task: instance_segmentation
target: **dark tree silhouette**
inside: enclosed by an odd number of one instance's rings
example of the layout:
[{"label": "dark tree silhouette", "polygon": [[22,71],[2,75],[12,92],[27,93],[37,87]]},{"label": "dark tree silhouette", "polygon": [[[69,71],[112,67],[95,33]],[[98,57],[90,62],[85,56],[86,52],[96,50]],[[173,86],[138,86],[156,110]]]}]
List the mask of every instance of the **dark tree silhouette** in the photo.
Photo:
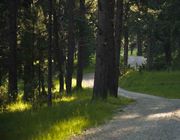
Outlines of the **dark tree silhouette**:
[{"label": "dark tree silhouette", "polygon": [[48,48],[48,106],[51,106],[52,104],[52,13],[53,7],[52,7],[53,5],[52,0],[49,0],[49,23],[48,38],[48,43],[49,41]]},{"label": "dark tree silhouette", "polygon": [[107,58],[108,56],[108,91],[110,95],[117,97],[117,92],[113,89],[115,89],[115,78],[114,80],[116,73],[116,54],[115,50],[116,51],[115,47],[114,28],[114,19],[115,1],[113,0],[109,1],[108,2],[108,3],[105,15],[107,18],[106,31],[107,29],[107,42],[108,54]]},{"label": "dark tree silhouette", "polygon": [[57,62],[58,73],[59,83],[60,84],[59,88],[59,92],[60,96],[61,94],[64,90],[64,53],[62,43],[61,45],[62,39],[59,37],[62,36],[58,34],[61,33],[61,28],[60,24],[62,24],[58,22],[58,20],[61,14],[60,12],[62,11],[58,10],[58,12],[55,8],[53,12],[54,22],[53,20],[54,28],[54,50],[55,58]]},{"label": "dark tree silhouette", "polygon": [[[108,90],[108,79],[110,71],[109,67],[110,65],[110,61],[114,59],[112,55],[113,55],[114,51],[114,48],[113,25],[112,19],[113,15],[109,12],[113,12],[114,8],[113,9],[114,1],[110,0],[98,0],[98,32],[96,54],[96,60],[95,77],[93,93],[93,100],[100,99],[105,99],[107,98]],[[110,58],[110,60],[109,61],[109,56]]]},{"label": "dark tree silhouette", "polygon": [[12,0],[14,1],[8,0],[9,10],[9,86],[8,90],[9,96],[9,101],[15,101],[17,97],[18,90],[17,85],[17,20],[18,4],[18,0]]},{"label": "dark tree silhouette", "polygon": [[112,92],[115,97],[117,97],[118,89],[118,82],[120,74],[120,67],[119,69],[120,65],[119,66],[120,62],[120,54],[122,42],[121,43],[122,37],[122,33],[123,17],[123,0],[117,0],[116,5],[115,21],[115,54],[116,52],[115,57],[116,55],[115,62],[115,72],[113,80],[114,78],[114,85],[113,92]]},{"label": "dark tree silhouette", "polygon": [[66,74],[66,90],[67,94],[71,94],[72,88],[72,78],[74,61],[74,57],[75,41],[75,30],[74,19],[75,1],[73,0],[67,0],[67,8],[68,24],[68,46],[67,57]]},{"label": "dark tree silhouette", "polygon": [[77,86],[76,84],[77,89],[81,89],[82,87],[83,72],[84,62],[85,59],[84,58],[85,52],[84,51],[86,46],[85,41],[85,21],[86,23],[85,15],[86,9],[85,4],[85,0],[79,0],[80,6],[80,20],[81,20],[79,24],[79,37],[78,52],[78,57],[77,72]]}]

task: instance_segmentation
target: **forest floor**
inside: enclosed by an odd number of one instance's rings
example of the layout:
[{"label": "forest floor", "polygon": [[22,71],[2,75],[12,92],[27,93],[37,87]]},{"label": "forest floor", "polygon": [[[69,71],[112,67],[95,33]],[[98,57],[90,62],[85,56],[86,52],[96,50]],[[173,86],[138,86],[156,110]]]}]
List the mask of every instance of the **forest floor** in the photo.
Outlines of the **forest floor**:
[{"label": "forest floor", "polygon": [[[71,138],[74,140],[180,140],[180,99],[166,99],[166,98],[149,95],[132,92],[119,88],[119,95],[134,99],[137,101],[132,104],[125,107],[123,112],[119,112],[114,116],[112,120],[105,124],[98,127],[89,129],[84,131],[83,135]],[[93,74],[89,74],[84,77],[84,84],[93,87]]]},{"label": "forest floor", "polygon": [[[107,122],[112,119],[112,117],[116,112],[116,110],[120,111],[122,107],[126,105],[135,102],[131,99],[119,97],[121,98],[109,98],[105,101],[91,102],[92,94],[92,89],[87,86],[93,85],[93,80],[87,81],[82,85],[87,87],[81,90],[73,90],[72,96],[66,96],[65,94],[60,98],[54,98],[53,101],[52,107],[47,107],[46,101],[41,100],[37,100],[33,104],[24,102],[20,98],[16,103],[8,104],[2,108],[0,108],[0,140],[65,140],[75,135],[80,134],[85,130],[89,128],[95,127],[99,125]],[[92,79],[90,74],[88,79]],[[54,82],[56,88],[58,83],[57,84]],[[75,84],[75,80],[73,80],[73,84]]]}]

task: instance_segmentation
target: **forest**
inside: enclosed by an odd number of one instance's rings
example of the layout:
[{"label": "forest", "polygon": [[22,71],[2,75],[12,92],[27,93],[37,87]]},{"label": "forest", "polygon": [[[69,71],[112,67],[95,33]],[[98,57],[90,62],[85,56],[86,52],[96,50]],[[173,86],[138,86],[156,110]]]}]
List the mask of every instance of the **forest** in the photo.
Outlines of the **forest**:
[{"label": "forest", "polygon": [[[109,118],[112,110],[116,109],[124,104],[130,104],[135,101],[131,99],[119,96],[119,87],[125,88],[132,91],[148,93],[152,95],[161,96],[171,98],[180,98],[179,90],[180,50],[180,0],[1,0],[0,3],[0,139],[48,139],[65,139],[71,137],[74,133],[79,134],[85,128],[89,128],[105,121],[101,117]],[[55,130],[52,134],[46,129],[63,117],[70,119],[70,115],[77,114],[72,111],[80,109],[79,114],[93,120],[86,126],[82,126],[81,131],[78,130],[69,134],[54,136],[59,131]],[[12,126],[11,122],[17,121],[28,115],[30,119],[34,120],[30,129],[26,131],[20,129],[21,137],[14,131],[20,127]],[[51,134],[49,137],[43,136],[36,137],[36,130],[43,131]],[[139,61],[145,61],[140,64],[134,61],[133,67],[129,59],[144,59]],[[43,123],[38,119],[46,115],[52,120],[46,118],[47,124]],[[153,84],[156,78],[159,80],[156,84],[160,86],[155,88]],[[166,80],[158,79],[157,76],[166,77]],[[31,112],[40,113],[35,118]],[[92,80],[93,85],[88,85],[88,80]],[[7,133],[8,129],[12,129],[13,133]],[[18,111],[11,111],[11,108],[17,108]],[[96,109],[101,111],[97,114],[94,112]],[[147,83],[141,81],[148,78]],[[146,73],[150,77],[143,77]],[[12,112],[16,114],[10,118]],[[88,111],[82,113],[81,109]],[[55,113],[54,119],[50,117]],[[25,126],[22,121],[21,127]],[[69,109],[71,113],[66,110],[65,108]],[[89,79],[89,75],[94,77]],[[160,88],[167,89],[161,91]],[[55,114],[58,110],[60,114]],[[35,127],[36,122],[39,127]],[[83,105],[88,104],[87,108]],[[64,116],[59,117],[62,113]],[[41,130],[40,125],[44,128]],[[164,91],[168,91],[167,95]],[[4,123],[9,121],[9,124]],[[6,120],[3,124],[3,120]],[[84,78],[85,84],[83,83]]]}]

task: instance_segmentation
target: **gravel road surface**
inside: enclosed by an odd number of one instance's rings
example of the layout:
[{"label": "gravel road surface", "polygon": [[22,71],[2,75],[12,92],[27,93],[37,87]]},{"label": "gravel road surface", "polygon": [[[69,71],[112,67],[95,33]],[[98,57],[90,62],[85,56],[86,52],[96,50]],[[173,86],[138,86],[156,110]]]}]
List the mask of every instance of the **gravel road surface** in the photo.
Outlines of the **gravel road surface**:
[{"label": "gravel road surface", "polygon": [[[127,91],[123,89],[119,88],[119,93],[118,91],[119,96],[123,96],[137,100],[136,102],[124,108],[123,107],[123,112],[117,112],[113,119],[105,124],[100,126],[96,128],[92,128],[85,131],[81,136],[73,137],[72,140],[180,140],[180,99],[167,99],[159,97],[143,94]],[[89,74],[84,77],[83,84],[87,87],[93,87],[93,74]]]}]

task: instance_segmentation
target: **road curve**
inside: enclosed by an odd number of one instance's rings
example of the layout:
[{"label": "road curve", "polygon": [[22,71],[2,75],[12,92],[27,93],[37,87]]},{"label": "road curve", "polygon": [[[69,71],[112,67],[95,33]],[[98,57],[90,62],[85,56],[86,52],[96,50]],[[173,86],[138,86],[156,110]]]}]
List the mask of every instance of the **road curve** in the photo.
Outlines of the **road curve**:
[{"label": "road curve", "polygon": [[[180,140],[180,99],[167,99],[159,97],[143,94],[132,92],[119,88],[118,95],[127,97],[132,98],[136,100],[136,102],[124,108],[122,112],[117,112],[113,119],[105,124],[100,126],[96,128],[92,128],[84,131],[83,135],[71,138],[74,140]],[[88,87],[93,87],[93,74],[89,74],[85,75],[83,83]]]}]

